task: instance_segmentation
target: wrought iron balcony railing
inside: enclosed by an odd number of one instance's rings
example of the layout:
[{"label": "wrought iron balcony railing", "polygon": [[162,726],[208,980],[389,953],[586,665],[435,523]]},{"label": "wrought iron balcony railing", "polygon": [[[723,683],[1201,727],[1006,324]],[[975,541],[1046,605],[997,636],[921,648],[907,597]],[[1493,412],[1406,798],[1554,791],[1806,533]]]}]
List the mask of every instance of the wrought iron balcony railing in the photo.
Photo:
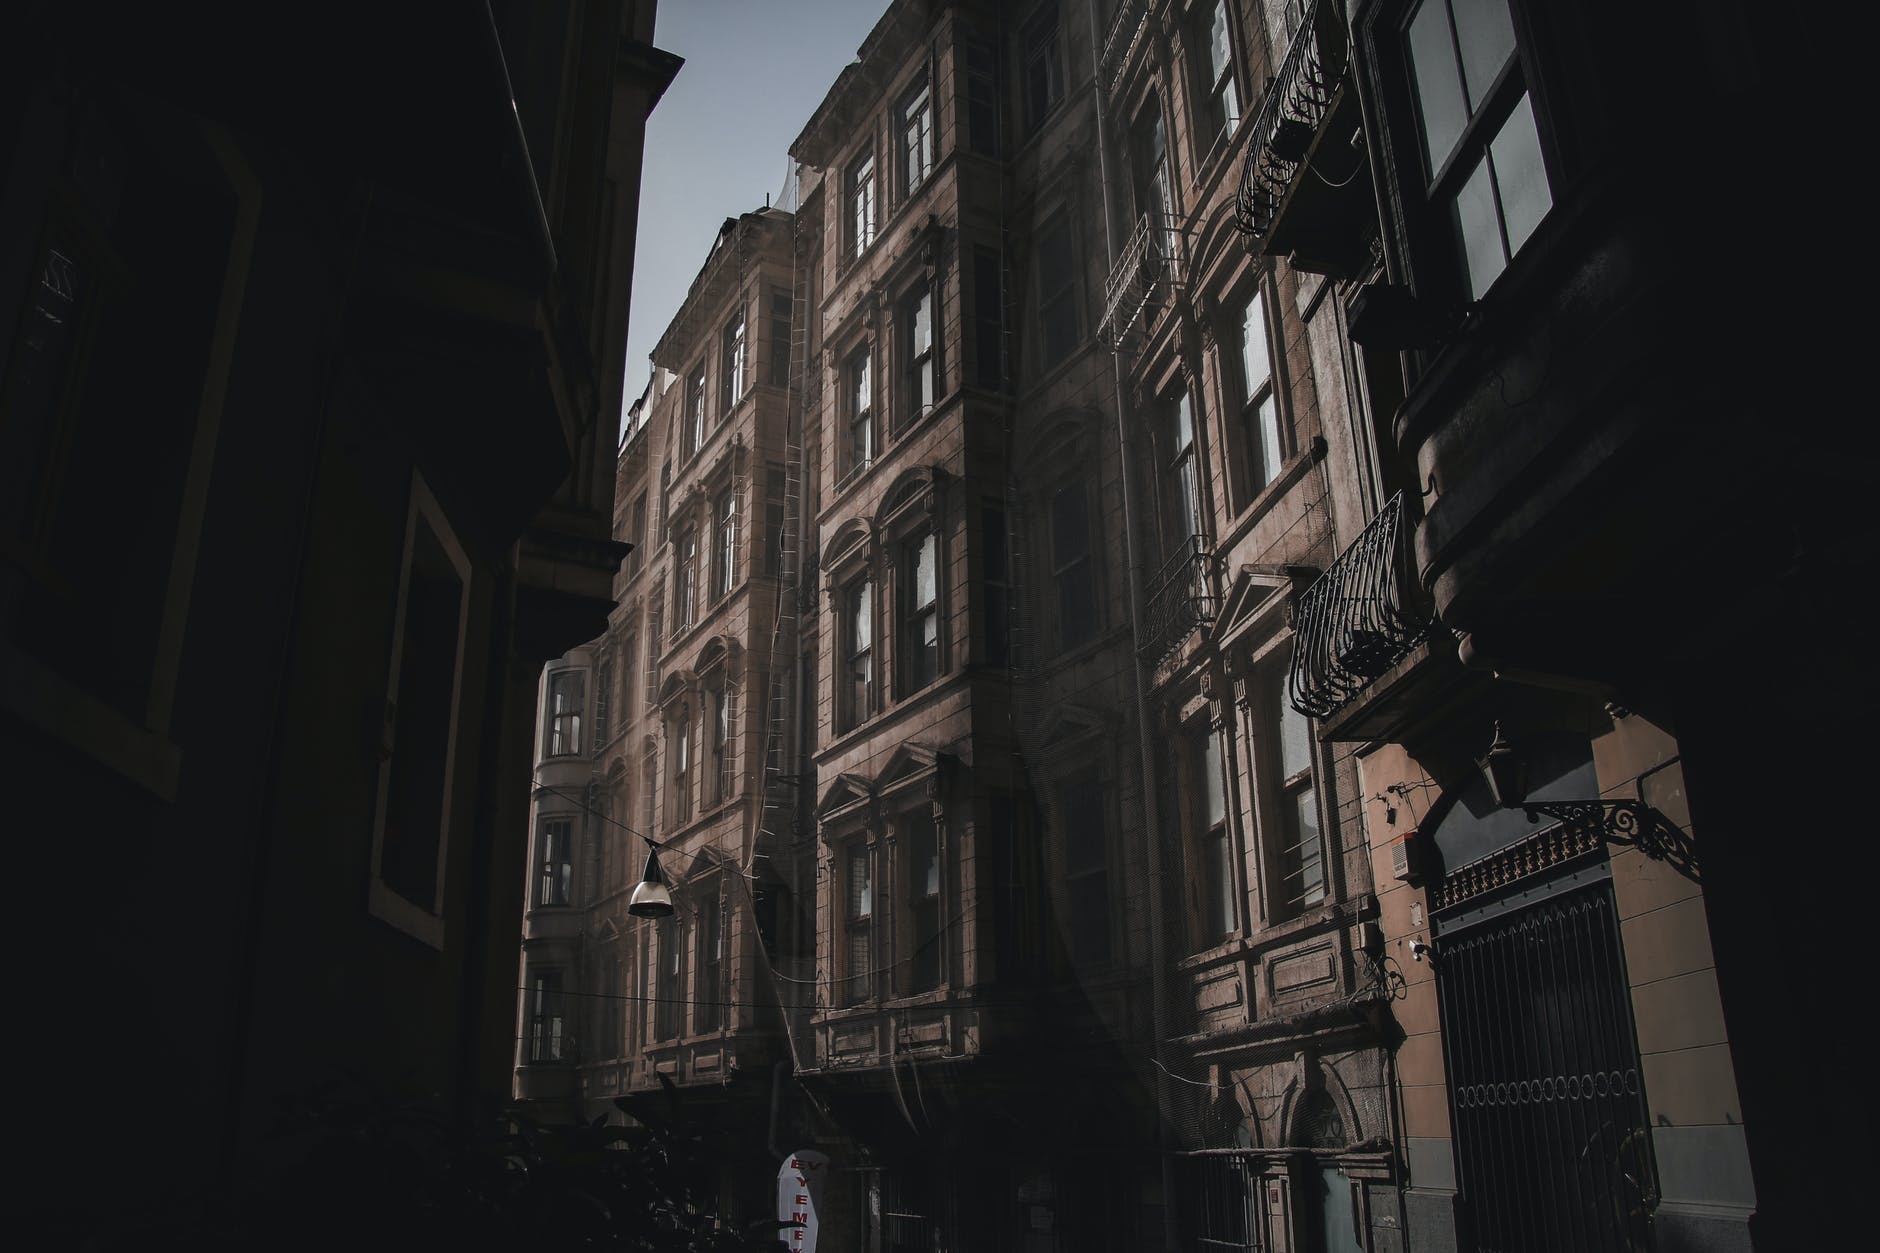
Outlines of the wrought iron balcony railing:
[{"label": "wrought iron balcony railing", "polygon": [[1403,492],[1398,492],[1301,598],[1298,608],[1289,683],[1289,702],[1301,713],[1323,719],[1345,706],[1368,684],[1403,659],[1426,637],[1433,619],[1410,603],[1407,593],[1414,583]]},{"label": "wrought iron balcony railing", "polygon": [[1248,148],[1236,205],[1236,223],[1254,253],[1261,252],[1348,66],[1349,56],[1341,5],[1330,0],[1311,0],[1283,61],[1261,103]]},{"label": "wrought iron balcony railing", "polygon": [[1159,660],[1175,650],[1192,631],[1213,621],[1219,608],[1210,577],[1211,541],[1206,535],[1196,535],[1183,542],[1163,565],[1149,588],[1143,652]]},{"label": "wrought iron balcony railing", "polygon": [[1124,75],[1128,69],[1134,48],[1141,43],[1148,28],[1148,7],[1145,0],[1121,0],[1106,38],[1099,65],[1099,82],[1105,88],[1107,101],[1113,101],[1117,98]]},{"label": "wrought iron balcony railing", "polygon": [[1106,282],[1104,312],[1098,338],[1111,349],[1119,347],[1153,301],[1164,298],[1181,280],[1180,233],[1174,222],[1162,215],[1144,214],[1124,246]]}]

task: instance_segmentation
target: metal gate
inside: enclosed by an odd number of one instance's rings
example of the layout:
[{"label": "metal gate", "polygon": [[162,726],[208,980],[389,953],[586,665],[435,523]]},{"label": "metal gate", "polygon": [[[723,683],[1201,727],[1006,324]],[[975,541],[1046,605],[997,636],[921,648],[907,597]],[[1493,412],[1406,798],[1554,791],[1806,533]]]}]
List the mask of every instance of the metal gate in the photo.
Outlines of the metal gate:
[{"label": "metal gate", "polygon": [[1193,1248],[1199,1253],[1247,1253],[1259,1249],[1259,1184],[1248,1158],[1223,1154],[1184,1157],[1177,1162],[1183,1193],[1184,1222],[1190,1230]]},{"label": "metal gate", "polygon": [[1603,881],[1443,937],[1436,969],[1461,1186],[1477,1249],[1489,1253],[1532,1253],[1547,1250],[1629,1253],[1652,1249],[1651,1222],[1657,1193],[1643,1084],[1611,886]]}]

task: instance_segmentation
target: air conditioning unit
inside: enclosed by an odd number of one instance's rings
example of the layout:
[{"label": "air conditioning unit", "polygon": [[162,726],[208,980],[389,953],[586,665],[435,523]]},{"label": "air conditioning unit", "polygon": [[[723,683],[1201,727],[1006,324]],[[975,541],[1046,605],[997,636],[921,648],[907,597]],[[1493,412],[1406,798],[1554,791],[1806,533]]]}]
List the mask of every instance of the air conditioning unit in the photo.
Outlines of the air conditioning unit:
[{"label": "air conditioning unit", "polygon": [[1399,881],[1412,882],[1418,877],[1420,857],[1419,838],[1416,828],[1410,828],[1390,845],[1391,865],[1392,876]]}]

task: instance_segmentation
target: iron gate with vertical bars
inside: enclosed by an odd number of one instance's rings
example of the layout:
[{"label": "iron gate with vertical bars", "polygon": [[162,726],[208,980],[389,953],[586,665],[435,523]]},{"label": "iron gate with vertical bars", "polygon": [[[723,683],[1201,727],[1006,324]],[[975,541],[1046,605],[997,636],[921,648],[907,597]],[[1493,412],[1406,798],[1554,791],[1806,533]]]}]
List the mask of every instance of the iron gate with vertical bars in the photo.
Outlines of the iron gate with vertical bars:
[{"label": "iron gate with vertical bars", "polygon": [[1436,969],[1462,1195],[1471,1218],[1475,1248],[1496,1253],[1596,1250],[1602,1253],[1632,1253],[1653,1248],[1651,1223],[1657,1192],[1639,1055],[1610,882],[1599,882],[1443,937]]}]

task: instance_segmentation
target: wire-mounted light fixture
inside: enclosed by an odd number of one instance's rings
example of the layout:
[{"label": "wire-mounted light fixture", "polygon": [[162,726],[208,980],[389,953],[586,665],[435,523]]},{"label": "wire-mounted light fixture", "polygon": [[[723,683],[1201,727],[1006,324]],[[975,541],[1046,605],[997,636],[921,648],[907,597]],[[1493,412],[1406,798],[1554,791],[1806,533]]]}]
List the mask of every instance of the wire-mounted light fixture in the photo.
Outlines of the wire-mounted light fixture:
[{"label": "wire-mounted light fixture", "polygon": [[649,848],[648,857],[641,882],[632,893],[627,909],[629,916],[647,918],[663,918],[672,916],[675,912],[670,891],[657,860],[658,844],[643,835]]}]

